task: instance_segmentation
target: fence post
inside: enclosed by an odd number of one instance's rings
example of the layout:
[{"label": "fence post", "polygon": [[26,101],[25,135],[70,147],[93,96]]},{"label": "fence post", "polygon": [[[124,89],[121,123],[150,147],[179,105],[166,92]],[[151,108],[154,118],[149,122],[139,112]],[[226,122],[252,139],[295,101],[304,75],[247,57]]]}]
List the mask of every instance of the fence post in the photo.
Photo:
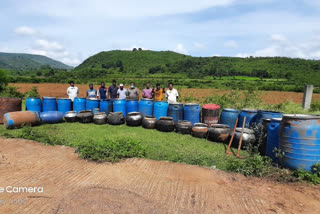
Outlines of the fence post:
[{"label": "fence post", "polygon": [[313,89],[313,85],[306,85],[305,88],[304,92],[303,101],[302,105],[305,110],[311,109],[310,108],[312,99]]}]

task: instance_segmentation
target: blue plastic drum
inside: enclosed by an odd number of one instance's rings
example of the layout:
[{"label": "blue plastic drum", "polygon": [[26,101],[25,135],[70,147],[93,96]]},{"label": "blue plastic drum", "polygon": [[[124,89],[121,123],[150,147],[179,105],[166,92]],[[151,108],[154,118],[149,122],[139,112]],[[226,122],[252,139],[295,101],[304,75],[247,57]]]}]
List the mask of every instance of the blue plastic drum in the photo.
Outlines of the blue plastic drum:
[{"label": "blue plastic drum", "polygon": [[296,115],[283,115],[283,118],[280,124],[279,133],[279,147],[282,153],[284,151],[284,156],[282,160],[283,165],[291,169],[301,169],[311,171],[311,167],[313,164],[320,163],[320,116],[298,114]]},{"label": "blue plastic drum", "polygon": [[145,99],[141,99],[139,105],[139,112],[144,116],[152,116],[153,112],[153,100],[151,99],[147,99],[143,98]]},{"label": "blue plastic drum", "polygon": [[86,110],[91,110],[92,112],[95,108],[99,108],[99,104],[100,100],[95,98],[87,98],[86,101]]},{"label": "blue plastic drum", "polygon": [[71,99],[65,98],[59,98],[61,99],[57,99],[57,105],[58,111],[63,113],[64,116],[66,112],[71,111]]},{"label": "blue plastic drum", "polygon": [[126,100],[124,99],[114,99],[113,104],[113,111],[116,112],[122,112],[123,116],[126,116]]},{"label": "blue plastic drum", "polygon": [[153,116],[156,117],[156,118],[158,121],[160,117],[165,117],[167,116],[168,106],[168,102],[162,101],[158,101],[154,103],[154,107]]},{"label": "blue plastic drum", "polygon": [[113,100],[107,99],[109,100],[100,100],[100,112],[104,112],[108,115],[109,113],[113,111]]},{"label": "blue plastic drum", "polygon": [[63,122],[63,113],[58,111],[49,111],[45,112],[41,112],[40,115],[40,119],[43,123],[52,124],[59,123]]},{"label": "blue plastic drum", "polygon": [[40,98],[27,98],[26,101],[25,106],[26,104],[26,110],[29,111],[41,112],[42,107],[42,103]]},{"label": "blue plastic drum", "polygon": [[192,124],[193,126],[196,123],[200,123],[200,118],[201,108],[199,104],[193,103],[186,103],[184,107],[184,120],[190,121]]},{"label": "blue plastic drum", "polygon": [[267,134],[267,140],[266,151],[266,155],[271,158],[274,162],[277,162],[277,158],[275,155],[274,148],[279,149],[279,128],[281,120],[280,118],[272,118],[270,122],[268,127]]},{"label": "blue plastic drum", "polygon": [[129,100],[126,100],[126,112],[127,114],[133,112],[138,112],[139,110],[139,104],[138,100],[131,99],[127,99]]},{"label": "blue plastic drum", "polygon": [[82,111],[86,110],[86,98],[82,98],[76,97],[78,98],[74,98],[73,105],[73,110],[77,112],[78,114],[81,110]]},{"label": "blue plastic drum", "polygon": [[167,114],[170,118],[171,116],[176,124],[179,120],[183,120],[184,118],[184,107],[182,103],[176,103],[174,104],[169,104],[168,109],[168,110]]},{"label": "blue plastic drum", "polygon": [[272,111],[258,110],[257,114],[253,117],[250,123],[251,126],[255,124],[262,124],[264,118],[265,119],[278,118],[282,118],[283,113],[281,112]]},{"label": "blue plastic drum", "polygon": [[221,113],[220,118],[220,124],[224,124],[229,126],[232,131],[234,128],[235,123],[239,115],[239,110],[235,109],[228,108],[224,108]]},{"label": "blue plastic drum", "polygon": [[55,97],[43,97],[42,100],[42,110],[43,112],[50,111],[55,111],[57,110],[57,106],[56,99]]},{"label": "blue plastic drum", "polygon": [[249,128],[251,120],[252,120],[257,113],[257,110],[255,109],[242,109],[240,114],[239,117],[238,123],[237,127],[242,127],[244,119],[244,117],[246,117],[245,128]]}]

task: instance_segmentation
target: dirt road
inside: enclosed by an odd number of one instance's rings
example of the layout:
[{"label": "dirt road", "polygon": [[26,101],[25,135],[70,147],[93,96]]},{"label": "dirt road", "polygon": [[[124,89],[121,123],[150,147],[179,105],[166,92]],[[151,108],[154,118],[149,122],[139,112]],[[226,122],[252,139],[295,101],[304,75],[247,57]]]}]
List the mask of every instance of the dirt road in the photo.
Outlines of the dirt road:
[{"label": "dirt road", "polygon": [[[42,83],[38,84],[32,83],[10,83],[9,85],[15,86],[19,87],[19,91],[24,93],[29,90],[33,87],[37,87],[39,94],[42,96],[56,97],[61,98],[66,97],[66,91],[69,85],[68,84],[52,83]],[[261,91],[261,97],[265,104],[278,104],[283,102],[289,100],[296,103],[302,103],[303,93],[292,92],[270,91]],[[223,94],[229,92],[228,90],[212,89],[189,89],[185,88],[178,92],[184,97],[189,96],[199,97],[197,98],[206,97],[215,94]],[[84,97],[88,87],[87,85],[78,85],[80,93],[80,97]],[[319,94],[313,94],[313,100],[320,100]],[[95,88],[99,88],[96,85]]]},{"label": "dirt road", "polygon": [[100,164],[86,161],[77,157],[73,148],[61,146],[47,146],[33,141],[0,138],[0,181],[1,187],[13,186],[18,187],[43,187],[43,193],[0,193],[0,213],[155,213],[287,213],[319,213],[319,187],[312,187],[302,184],[280,184],[256,178],[247,178],[241,175],[227,173],[222,171],[181,164],[177,164],[141,159],[129,159],[117,164],[104,163]]}]

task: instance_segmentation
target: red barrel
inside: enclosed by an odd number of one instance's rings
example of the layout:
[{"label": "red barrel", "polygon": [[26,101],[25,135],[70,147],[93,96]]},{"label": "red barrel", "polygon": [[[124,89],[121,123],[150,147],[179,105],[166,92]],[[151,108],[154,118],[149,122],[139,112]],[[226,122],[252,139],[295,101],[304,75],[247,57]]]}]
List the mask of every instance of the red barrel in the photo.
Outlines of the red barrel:
[{"label": "red barrel", "polygon": [[216,104],[206,104],[202,106],[202,122],[208,125],[209,127],[214,124],[218,124],[219,116],[219,114],[220,106]]},{"label": "red barrel", "polygon": [[0,123],[3,123],[3,115],[8,112],[21,111],[22,105],[22,99],[18,98],[0,98]]}]

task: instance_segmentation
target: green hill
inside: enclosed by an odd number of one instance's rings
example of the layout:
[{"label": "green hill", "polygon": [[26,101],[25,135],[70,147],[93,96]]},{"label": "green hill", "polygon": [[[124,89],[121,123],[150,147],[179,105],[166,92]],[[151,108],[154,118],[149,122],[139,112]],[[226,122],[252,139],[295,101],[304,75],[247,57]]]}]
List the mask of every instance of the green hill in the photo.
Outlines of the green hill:
[{"label": "green hill", "polygon": [[137,75],[164,74],[185,74],[185,77],[199,79],[197,78],[212,77],[235,76],[247,76],[263,78],[282,78],[303,83],[315,84],[319,85],[320,71],[320,60],[310,60],[282,57],[251,57],[247,58],[229,57],[193,57],[184,55],[169,51],[121,51],[117,50],[115,51],[101,52],[88,58],[80,65],[73,69],[72,73],[77,73],[80,78],[86,77],[90,78],[95,77],[104,77],[107,75],[126,73],[128,75],[138,74]]},{"label": "green hill", "polygon": [[4,69],[20,71],[37,70],[41,68],[41,66],[50,66],[51,68],[62,69],[70,70],[74,67],[66,65],[60,62],[47,57],[46,56],[29,54],[15,53],[6,53],[0,52],[0,68]]}]

